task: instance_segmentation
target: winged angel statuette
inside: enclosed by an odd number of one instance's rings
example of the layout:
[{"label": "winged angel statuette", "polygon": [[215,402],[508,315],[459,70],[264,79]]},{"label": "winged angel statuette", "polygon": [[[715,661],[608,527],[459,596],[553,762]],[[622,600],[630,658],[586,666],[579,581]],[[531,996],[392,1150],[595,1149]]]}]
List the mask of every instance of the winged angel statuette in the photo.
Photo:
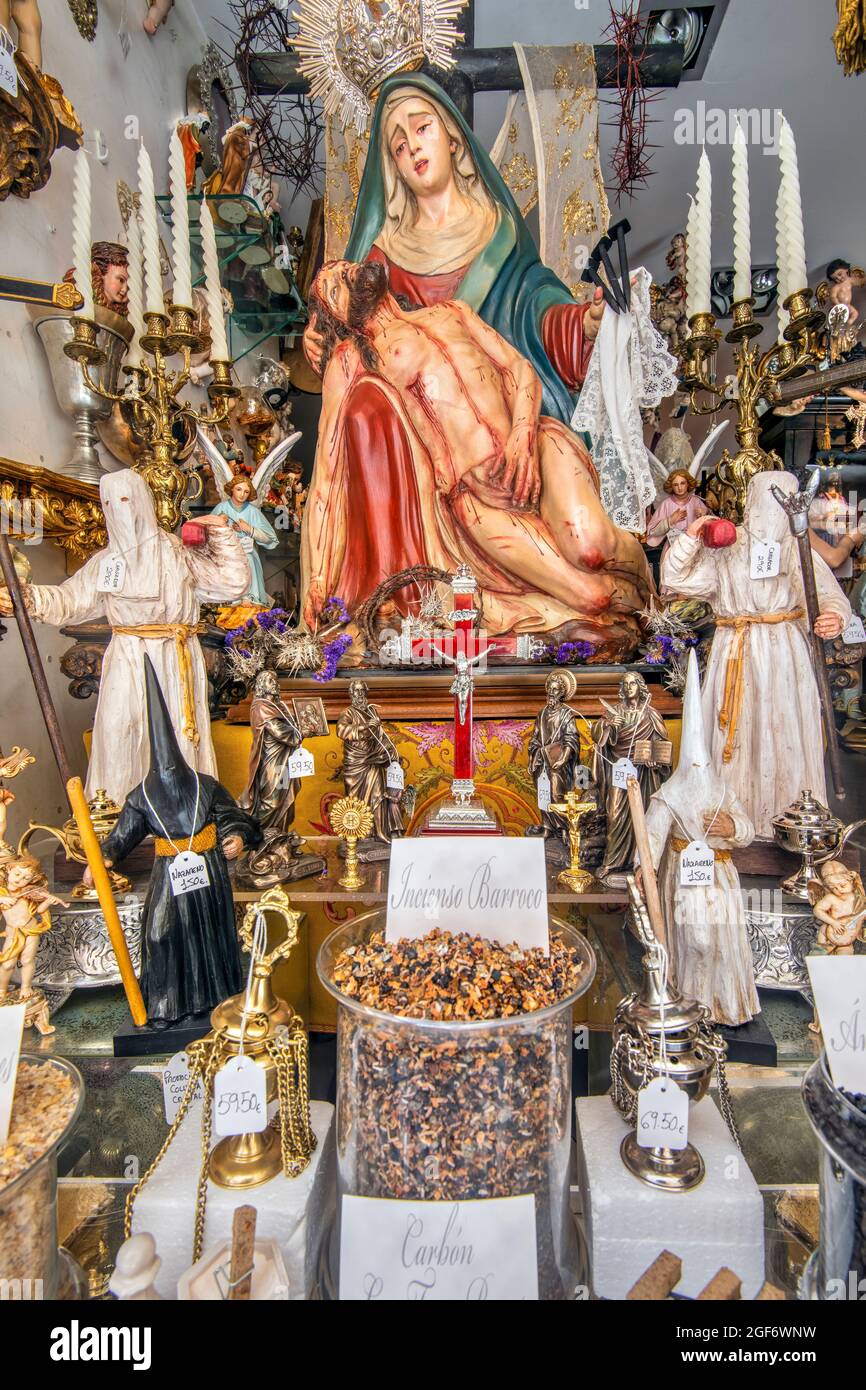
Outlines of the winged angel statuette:
[{"label": "winged angel statuette", "polygon": [[290,434],[270,451],[251,475],[232,467],[200,426],[197,433],[200,448],[210,464],[221,500],[212,514],[226,516],[229,524],[238,534],[250,566],[251,586],[244,600],[247,604],[270,608],[273,602],[266,591],[259,549],[272,550],[278,545],[278,536],[256,501],[266,498],[274,475],[301,436],[300,431]]}]

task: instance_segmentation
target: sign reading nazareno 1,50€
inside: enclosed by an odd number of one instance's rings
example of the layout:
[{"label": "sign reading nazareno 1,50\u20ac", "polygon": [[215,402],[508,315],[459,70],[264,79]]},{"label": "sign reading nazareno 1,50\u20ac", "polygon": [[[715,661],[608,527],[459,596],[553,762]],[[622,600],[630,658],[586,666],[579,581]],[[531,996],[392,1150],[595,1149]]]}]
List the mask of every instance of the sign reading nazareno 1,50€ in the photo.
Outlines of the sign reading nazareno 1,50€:
[{"label": "sign reading nazareno 1,50\u20ac", "polygon": [[507,945],[514,942],[523,949],[541,948],[547,955],[549,948],[544,840],[478,836],[431,837],[396,839],[392,843],[388,891],[386,940],[423,937],[436,928],[454,933],[465,931]]}]

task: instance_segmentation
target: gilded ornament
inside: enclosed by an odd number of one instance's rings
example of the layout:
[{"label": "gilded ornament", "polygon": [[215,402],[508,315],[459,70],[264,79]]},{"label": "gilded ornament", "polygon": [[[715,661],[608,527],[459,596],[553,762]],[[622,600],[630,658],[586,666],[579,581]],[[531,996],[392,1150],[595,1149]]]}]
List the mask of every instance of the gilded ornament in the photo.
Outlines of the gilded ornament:
[{"label": "gilded ornament", "polygon": [[69,7],[78,31],[86,41],[92,42],[95,37],[98,21],[98,13],[97,0],[68,0]]}]

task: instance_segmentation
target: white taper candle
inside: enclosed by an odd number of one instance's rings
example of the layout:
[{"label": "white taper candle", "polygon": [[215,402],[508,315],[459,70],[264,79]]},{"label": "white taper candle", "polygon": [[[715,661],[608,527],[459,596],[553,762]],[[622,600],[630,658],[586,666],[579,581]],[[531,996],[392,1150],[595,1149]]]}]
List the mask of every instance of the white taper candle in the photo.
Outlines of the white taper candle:
[{"label": "white taper candle", "polygon": [[91,179],[89,158],[83,145],[75,157],[72,224],[73,240],[73,261],[75,285],[83,297],[83,303],[77,313],[92,320],[94,316],[94,305],[91,263]]},{"label": "white taper candle", "polygon": [[733,188],[734,284],[733,289],[734,302],[751,298],[751,256],[749,178],[747,144],[741,125],[737,120],[734,131],[732,160]]},{"label": "white taper candle", "polygon": [[192,308],[192,295],[188,208],[184,152],[176,127],[171,132],[169,148],[169,168],[172,214],[173,264],[173,280],[172,301],[176,304]]},{"label": "white taper candle", "polygon": [[695,280],[693,260],[697,245],[697,204],[695,199],[689,195],[689,209],[686,230],[686,308],[687,318],[691,319],[695,312]]},{"label": "white taper candle", "polygon": [[787,255],[784,232],[784,218],[783,189],[780,181],[777,197],[775,222],[776,230],[776,244],[778,311],[778,340],[782,342],[785,329],[789,322],[790,316],[783,306],[786,298],[790,294]]},{"label": "white taper candle", "polygon": [[205,277],[205,287],[211,338],[211,360],[230,361],[226,336],[215,233],[213,221],[206,197],[202,196],[200,223],[202,243],[202,254]]},{"label": "white taper candle", "polygon": [[143,288],[141,235],[137,211],[134,207],[131,212],[128,230],[128,262],[129,266],[128,285],[128,321],[134,335],[128,348],[126,363],[127,367],[138,367],[142,361],[142,351],[140,339],[145,330],[143,315]]},{"label": "white taper candle", "polygon": [[145,312],[164,314],[165,310],[159,249],[159,241],[153,172],[149,156],[143,142],[139,146],[138,161],[139,188],[141,196],[141,220],[145,286]]},{"label": "white taper candle", "polygon": [[788,295],[808,287],[802,205],[797,155],[792,129],[783,116],[779,138],[779,154],[781,169],[781,194],[783,209],[783,234],[787,257],[786,267]]},{"label": "white taper candle", "polygon": [[712,235],[711,230],[712,206],[711,169],[705,149],[699,161],[696,191],[697,204],[694,253],[692,258],[694,307],[694,313],[707,313],[711,311],[711,276],[712,260],[711,245]]}]

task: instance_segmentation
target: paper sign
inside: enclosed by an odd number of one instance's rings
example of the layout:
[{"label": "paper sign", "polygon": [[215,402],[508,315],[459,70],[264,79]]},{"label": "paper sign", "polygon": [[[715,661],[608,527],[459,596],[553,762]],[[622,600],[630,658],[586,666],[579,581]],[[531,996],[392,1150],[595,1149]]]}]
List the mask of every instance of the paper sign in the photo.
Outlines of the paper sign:
[{"label": "paper sign", "polygon": [[757,579],[776,577],[779,573],[781,553],[781,545],[777,542],[766,542],[756,540],[752,542],[750,553],[750,578]]},{"label": "paper sign", "polygon": [[688,1119],[689,1101],[687,1093],[671,1078],[661,1077],[653,1080],[639,1092],[636,1133],[637,1144],[641,1147],[649,1148],[660,1146],[675,1150],[685,1149],[688,1139]]},{"label": "paper sign", "polygon": [[866,1094],[866,956],[842,957],[810,955],[806,959],[829,1066],[834,1085],[856,1094]]},{"label": "paper sign", "polygon": [[456,1202],[418,1202],[344,1196],[341,1210],[340,1301],[534,1301],[538,1299],[535,1203],[532,1195]]},{"label": "paper sign", "polygon": [[466,931],[504,945],[515,943],[522,949],[541,948],[546,955],[549,950],[545,853],[543,839],[476,836],[432,836],[394,839],[391,849],[387,909],[386,940],[394,942],[402,938],[421,938],[437,927],[454,933]]},{"label": "paper sign", "polygon": [[402,766],[397,762],[393,762],[388,765],[386,773],[386,787],[389,789],[402,791],[405,786],[405,775]]},{"label": "paper sign", "polygon": [[630,758],[621,758],[612,765],[612,786],[627,791],[627,783],[629,778],[638,776],[637,769]]},{"label": "paper sign", "polygon": [[681,851],[679,880],[681,886],[689,886],[712,887],[715,881],[715,852],[705,841],[696,840],[689,843],[687,847]]},{"label": "paper sign", "polygon": [[847,644],[856,644],[866,642],[866,628],[861,617],[857,613],[852,613],[851,617],[842,634],[843,642]]},{"label": "paper sign", "polygon": [[96,582],[96,591],[102,593],[118,593],[122,591],[126,575],[126,562],[122,555],[108,555],[100,564]]},{"label": "paper sign", "polygon": [[315,764],[313,755],[306,748],[300,747],[288,759],[287,768],[289,775],[293,778],[300,778],[313,775],[315,771]]},{"label": "paper sign", "polygon": [[5,1144],[8,1135],[23,1031],[26,1003],[0,1007],[0,1145]]},{"label": "paper sign", "polygon": [[0,25],[0,89],[9,93],[12,97],[16,97],[18,92],[18,77],[14,59],[14,53],[15,45],[4,26]]},{"label": "paper sign", "polygon": [[214,1077],[213,1126],[217,1135],[226,1136],[260,1132],[265,1129],[268,1121],[266,1095],[266,1074],[262,1066],[247,1055],[230,1058]]},{"label": "paper sign", "polygon": [[[167,1125],[173,1124],[177,1116],[181,1103],[188,1088],[190,1074],[188,1053],[182,1050],[173,1056],[162,1070],[163,1100]],[[189,1109],[191,1109],[200,1103],[203,1098],[203,1088],[199,1077]]]},{"label": "paper sign", "polygon": [[209,888],[209,879],[206,862],[202,856],[194,852],[187,850],[180,853],[170,860],[168,869],[171,891],[174,896],[181,896],[192,891]]},{"label": "paper sign", "polygon": [[544,811],[548,809],[551,803],[551,785],[550,778],[545,769],[540,774],[537,784],[537,803],[540,810]]}]

